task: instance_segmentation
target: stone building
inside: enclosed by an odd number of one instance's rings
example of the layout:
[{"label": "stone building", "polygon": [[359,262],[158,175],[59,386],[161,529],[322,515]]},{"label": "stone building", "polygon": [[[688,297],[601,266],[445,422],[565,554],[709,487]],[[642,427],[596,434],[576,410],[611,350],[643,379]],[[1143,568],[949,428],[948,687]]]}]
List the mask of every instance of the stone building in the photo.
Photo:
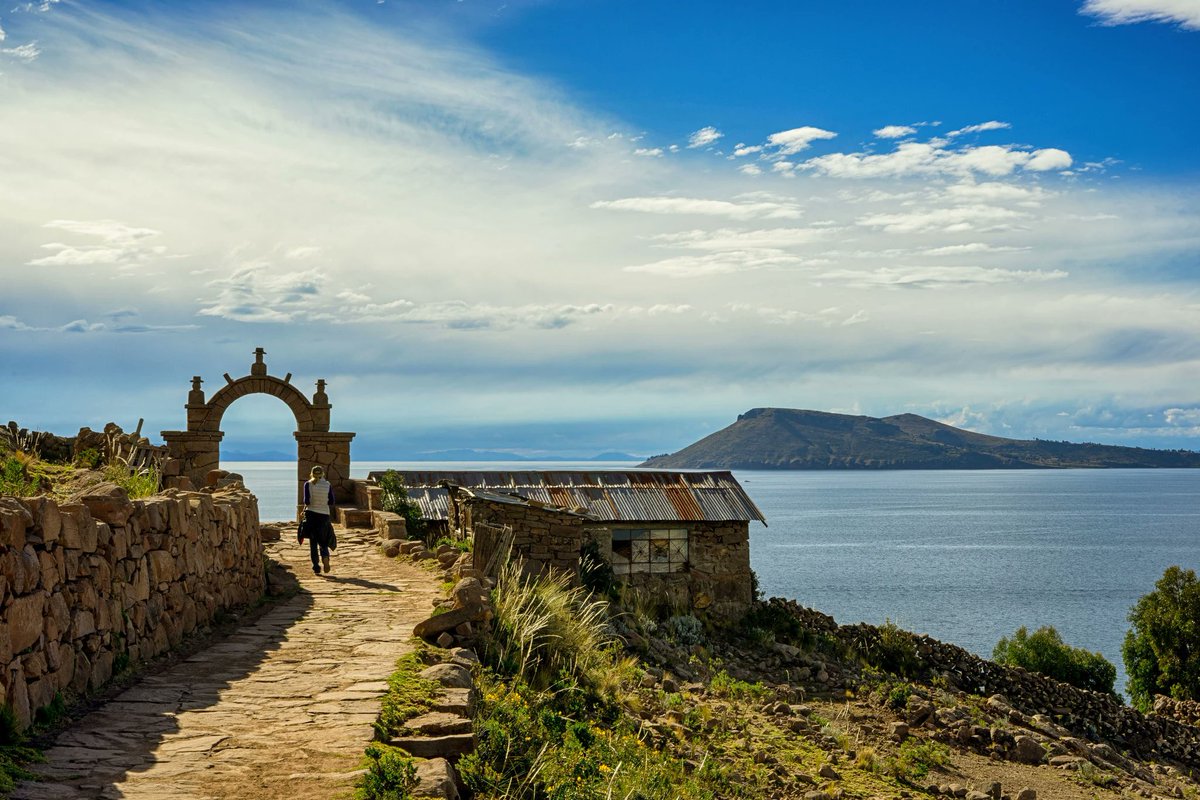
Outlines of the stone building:
[{"label": "stone building", "polygon": [[477,565],[488,560],[479,549],[499,527],[510,526],[514,552],[535,566],[558,569],[578,577],[580,550],[586,541],[594,541],[619,582],[640,590],[651,600],[679,609],[711,609],[711,613],[728,616],[749,605],[753,593],[749,552],[749,523],[766,519],[729,471],[679,472],[640,470],[608,471],[538,471],[399,471],[412,500],[420,505],[424,518],[445,526],[452,535],[475,536]]}]

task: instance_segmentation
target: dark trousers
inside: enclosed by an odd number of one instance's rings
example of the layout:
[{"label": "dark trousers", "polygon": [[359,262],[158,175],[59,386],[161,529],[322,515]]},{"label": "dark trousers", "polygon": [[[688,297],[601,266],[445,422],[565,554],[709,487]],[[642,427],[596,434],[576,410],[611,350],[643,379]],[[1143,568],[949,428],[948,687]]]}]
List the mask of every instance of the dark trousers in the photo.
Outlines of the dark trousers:
[{"label": "dark trousers", "polygon": [[329,535],[332,529],[329,516],[306,510],[304,514],[303,533],[310,543],[310,553],[314,572],[319,572],[321,564],[318,557],[329,558]]},{"label": "dark trousers", "polygon": [[319,571],[321,566],[318,555],[318,549],[320,557],[328,558],[329,554],[329,549],[325,543],[318,544],[316,538],[309,538],[311,560],[314,571]]}]

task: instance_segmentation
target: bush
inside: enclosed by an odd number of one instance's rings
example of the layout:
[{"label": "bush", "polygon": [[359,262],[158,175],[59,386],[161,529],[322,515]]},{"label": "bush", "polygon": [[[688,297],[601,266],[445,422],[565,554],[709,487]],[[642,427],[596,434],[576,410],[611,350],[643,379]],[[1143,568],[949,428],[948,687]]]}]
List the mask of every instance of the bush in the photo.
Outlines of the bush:
[{"label": "bush", "polygon": [[1166,695],[1177,699],[1200,700],[1200,586],[1194,571],[1172,566],[1166,570],[1153,591],[1141,597],[1128,616],[1132,627],[1127,633],[1121,650],[1129,678],[1127,688],[1134,705],[1145,711],[1152,707],[1154,695]]},{"label": "bush", "polygon": [[374,743],[366,747],[367,770],[361,779],[356,795],[358,800],[408,800],[411,796],[411,790],[416,784],[416,772],[413,760],[400,750],[383,744]]},{"label": "bush", "polygon": [[405,519],[407,531],[410,537],[417,537],[425,532],[427,524],[421,513],[419,505],[410,499],[402,477],[394,470],[387,470],[379,480],[379,484],[383,491],[382,496],[382,510],[397,514]]},{"label": "bush", "polygon": [[1116,675],[1116,668],[1100,654],[1067,645],[1053,626],[1043,626],[1030,635],[1024,625],[1010,638],[1004,637],[997,643],[992,656],[993,660],[1001,664],[1020,667],[1084,689],[1112,694]]},{"label": "bush", "polygon": [[612,676],[614,638],[609,627],[608,604],[602,600],[593,600],[583,588],[569,588],[567,575],[531,576],[524,574],[522,562],[515,560],[507,563],[501,570],[493,597],[495,615],[492,634],[485,642],[485,654],[498,668],[515,675],[539,690],[565,680],[590,690],[607,684]]},{"label": "bush", "polygon": [[38,494],[41,488],[39,479],[35,476],[30,474],[28,457],[13,455],[5,458],[0,463],[0,495],[23,496],[32,496]]},{"label": "bush", "polygon": [[580,580],[582,585],[594,594],[609,597],[615,599],[617,595],[616,581],[610,564],[601,554],[599,544],[593,540],[587,540],[580,548]]}]

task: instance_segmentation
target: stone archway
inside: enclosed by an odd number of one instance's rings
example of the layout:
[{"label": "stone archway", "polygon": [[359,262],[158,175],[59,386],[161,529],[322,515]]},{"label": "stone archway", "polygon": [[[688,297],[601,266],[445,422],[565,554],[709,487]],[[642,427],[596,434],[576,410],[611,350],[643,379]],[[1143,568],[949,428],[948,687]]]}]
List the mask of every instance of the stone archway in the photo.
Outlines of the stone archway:
[{"label": "stone archway", "polygon": [[291,372],[282,379],[269,375],[264,360],[265,350],[260,347],[254,351],[255,359],[249,375],[236,379],[225,373],[226,384],[206,400],[201,376],[194,376],[186,405],[187,431],[162,431],[170,456],[184,461],[184,472],[195,485],[204,485],[208,471],[218,468],[220,461],[220,442],[224,435],[219,426],[227,408],[240,397],[255,393],[275,396],[286,404],[295,417],[297,429],[294,435],[298,444],[297,467],[297,500],[302,498],[302,484],[315,464],[324,467],[340,504],[353,499],[350,478],[350,443],[355,433],[329,432],[331,404],[325,391],[326,382],[319,378],[311,401],[291,383]]}]

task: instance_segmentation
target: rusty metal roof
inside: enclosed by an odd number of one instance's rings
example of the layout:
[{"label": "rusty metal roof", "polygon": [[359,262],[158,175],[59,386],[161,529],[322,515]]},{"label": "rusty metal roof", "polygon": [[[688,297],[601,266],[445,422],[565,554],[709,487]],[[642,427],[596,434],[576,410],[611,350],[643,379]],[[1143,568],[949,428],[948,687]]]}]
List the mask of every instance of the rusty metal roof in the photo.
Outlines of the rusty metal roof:
[{"label": "rusty metal roof", "polygon": [[[444,520],[448,517],[448,493],[441,483],[447,481],[469,489],[501,493],[514,493],[528,499],[567,509],[580,509],[604,522],[760,521],[766,524],[764,516],[729,471],[698,471],[694,472],[645,470],[602,471],[550,470],[509,471],[465,470],[452,471],[396,470],[408,488],[409,497],[419,505],[425,519]],[[383,472],[369,473],[369,479],[377,481]]]}]

